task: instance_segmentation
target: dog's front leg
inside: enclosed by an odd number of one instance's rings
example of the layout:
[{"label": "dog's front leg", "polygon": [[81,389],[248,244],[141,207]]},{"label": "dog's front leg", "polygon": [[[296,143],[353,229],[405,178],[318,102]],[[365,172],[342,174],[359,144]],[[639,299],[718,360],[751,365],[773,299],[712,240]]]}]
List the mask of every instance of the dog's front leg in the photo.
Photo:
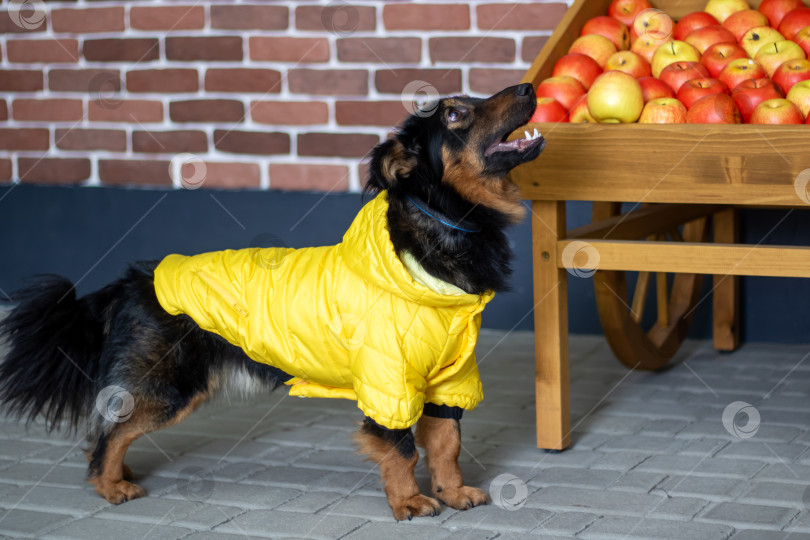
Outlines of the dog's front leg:
[{"label": "dog's front leg", "polygon": [[362,452],[379,465],[380,472],[388,502],[393,511],[395,519],[399,521],[418,516],[433,516],[439,513],[440,505],[437,500],[420,494],[414,475],[414,469],[418,460],[418,456],[413,435],[410,429],[392,430],[378,424],[367,417],[355,438]]},{"label": "dog's front leg", "polygon": [[431,476],[432,492],[446,505],[459,510],[464,510],[487,503],[487,496],[482,490],[464,485],[458,461],[461,446],[459,420],[455,418],[441,418],[424,414],[418,422],[416,432],[416,442],[426,450],[427,467]]}]

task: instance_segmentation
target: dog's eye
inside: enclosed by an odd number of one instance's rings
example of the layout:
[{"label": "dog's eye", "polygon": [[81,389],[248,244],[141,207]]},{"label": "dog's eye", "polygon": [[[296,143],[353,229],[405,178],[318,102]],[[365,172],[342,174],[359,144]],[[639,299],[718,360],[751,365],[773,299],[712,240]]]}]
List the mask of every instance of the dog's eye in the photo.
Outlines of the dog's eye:
[{"label": "dog's eye", "polygon": [[456,122],[462,119],[464,113],[460,110],[455,108],[449,108],[446,113],[446,118],[448,122]]}]

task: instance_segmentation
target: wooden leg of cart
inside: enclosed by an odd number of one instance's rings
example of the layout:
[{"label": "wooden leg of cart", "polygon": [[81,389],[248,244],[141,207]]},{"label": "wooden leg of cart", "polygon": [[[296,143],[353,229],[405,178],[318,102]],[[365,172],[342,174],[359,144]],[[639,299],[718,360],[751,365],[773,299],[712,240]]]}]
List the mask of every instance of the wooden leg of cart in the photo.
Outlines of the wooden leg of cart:
[{"label": "wooden leg of cart", "polygon": [[540,449],[561,450],[570,445],[570,428],[568,340],[567,277],[566,270],[558,267],[558,241],[564,238],[566,233],[565,216],[565,202],[551,201],[533,201],[532,206],[534,295],[535,303],[536,399],[537,444]]},{"label": "wooden leg of cart", "polygon": [[[739,277],[730,275],[714,275],[713,304],[713,334],[714,348],[723,351],[735,351],[739,346]],[[734,244],[738,243],[738,233],[737,210],[732,207],[714,214],[714,243]]]}]

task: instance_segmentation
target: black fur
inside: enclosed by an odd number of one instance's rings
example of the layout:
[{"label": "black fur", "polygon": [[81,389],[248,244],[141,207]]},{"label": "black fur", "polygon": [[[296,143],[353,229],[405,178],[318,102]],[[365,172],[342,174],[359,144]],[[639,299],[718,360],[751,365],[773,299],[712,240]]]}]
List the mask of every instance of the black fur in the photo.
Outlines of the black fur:
[{"label": "black fur", "polygon": [[393,446],[402,457],[409,459],[415,455],[416,451],[415,438],[410,428],[406,429],[389,429],[377,423],[369,417],[365,417],[362,426],[362,431],[368,434],[379,438]]}]

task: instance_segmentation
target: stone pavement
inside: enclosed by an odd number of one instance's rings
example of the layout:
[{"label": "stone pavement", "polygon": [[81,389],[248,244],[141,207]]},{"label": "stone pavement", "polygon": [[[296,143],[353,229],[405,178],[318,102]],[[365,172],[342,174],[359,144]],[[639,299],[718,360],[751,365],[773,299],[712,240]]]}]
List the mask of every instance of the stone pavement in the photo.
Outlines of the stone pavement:
[{"label": "stone pavement", "polygon": [[[571,364],[573,447],[559,454],[541,452],[534,445],[533,334],[484,332],[478,350],[486,398],[476,411],[466,413],[462,423],[462,466],[468,483],[490,492],[494,503],[462,513],[445,507],[439,517],[394,522],[373,467],[354,453],[350,436],[361,417],[353,402],[289,398],[284,390],[267,397],[245,401],[236,396],[223,396],[217,403],[204,406],[182,424],[137,440],[126,460],[149,496],[117,506],[107,504],[83,481],[86,463],[78,439],[68,439],[0,417],[0,536],[80,539],[183,538],[198,540],[264,538],[382,539],[396,537],[420,539],[512,539],[516,538],[810,540],[810,346],[748,344],[732,355],[715,353],[707,342],[687,342],[680,354],[682,362],[666,373],[652,374],[628,370],[618,363],[601,337],[571,336]],[[424,491],[428,488],[423,464],[417,469]]]}]

